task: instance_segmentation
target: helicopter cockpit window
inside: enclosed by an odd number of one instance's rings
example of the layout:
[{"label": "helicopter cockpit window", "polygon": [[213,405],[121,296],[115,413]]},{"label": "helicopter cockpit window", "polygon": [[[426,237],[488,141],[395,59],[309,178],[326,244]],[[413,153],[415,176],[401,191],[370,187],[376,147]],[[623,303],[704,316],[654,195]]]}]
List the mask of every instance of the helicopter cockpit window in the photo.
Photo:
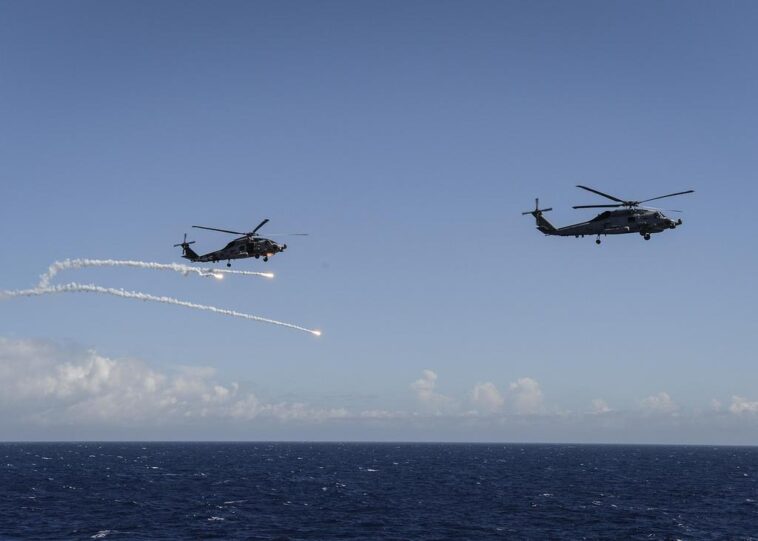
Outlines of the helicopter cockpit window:
[{"label": "helicopter cockpit window", "polygon": [[605,211],[600,214],[591,220],[591,222],[600,221],[606,219],[611,216],[611,212],[609,211]]}]

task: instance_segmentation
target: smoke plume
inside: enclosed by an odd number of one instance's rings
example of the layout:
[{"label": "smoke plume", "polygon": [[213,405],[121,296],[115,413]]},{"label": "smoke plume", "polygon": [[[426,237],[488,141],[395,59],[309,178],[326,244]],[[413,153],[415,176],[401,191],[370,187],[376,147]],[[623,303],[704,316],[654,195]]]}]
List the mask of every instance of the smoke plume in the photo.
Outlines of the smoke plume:
[{"label": "smoke plume", "polygon": [[145,293],[129,291],[122,289],[110,288],[89,284],[68,283],[63,285],[46,286],[40,285],[34,288],[22,290],[0,291],[0,300],[15,297],[28,297],[62,293],[81,293],[85,292],[108,295],[124,298],[175,305],[192,309],[211,312],[243,319],[267,323],[309,333],[318,336],[322,335],[320,331],[303,327],[296,325],[267,318],[226,309],[184,301],[166,296],[157,296]]},{"label": "smoke plume", "polygon": [[155,270],[163,270],[181,273],[186,276],[193,273],[203,277],[217,278],[227,274],[273,278],[273,273],[220,269],[205,269],[174,263],[166,264],[131,260],[67,259],[62,261],[57,261],[50,265],[46,273],[41,275],[38,287],[46,288],[50,286],[51,281],[59,272],[69,269],[78,269],[86,267],[128,267]]}]

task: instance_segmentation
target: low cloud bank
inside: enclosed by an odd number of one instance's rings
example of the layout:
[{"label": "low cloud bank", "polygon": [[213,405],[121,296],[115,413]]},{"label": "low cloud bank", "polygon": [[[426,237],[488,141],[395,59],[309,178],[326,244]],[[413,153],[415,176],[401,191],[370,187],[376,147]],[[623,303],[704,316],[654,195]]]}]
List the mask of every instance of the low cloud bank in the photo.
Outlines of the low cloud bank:
[{"label": "low cloud bank", "polygon": [[215,369],[205,367],[184,367],[173,370],[156,370],[140,360],[108,358],[93,351],[67,350],[54,344],[37,341],[0,339],[0,412],[24,417],[27,421],[42,424],[58,423],[69,424],[168,424],[179,421],[185,423],[195,419],[251,420],[260,418],[287,421],[321,422],[328,419],[344,417],[347,413],[344,409],[312,408],[297,402],[264,402],[251,392],[243,392],[237,383],[222,384],[216,381]]},{"label": "low cloud bank", "polygon": [[315,406],[302,401],[259,396],[236,382],[224,381],[212,367],[159,367],[139,359],[109,357],[94,351],[47,341],[0,338],[0,439],[241,439],[470,441],[601,442],[624,443],[723,443],[758,444],[758,402],[735,394],[724,408],[715,398],[709,408],[690,411],[682,407],[664,390],[638,400],[636,409],[622,411],[602,398],[588,400],[583,412],[572,412],[557,408],[537,380],[524,375],[501,385],[491,381],[475,383],[465,395],[457,398],[445,392],[445,379],[429,368],[408,384],[398,383],[398,389],[405,389],[407,402],[377,399],[376,408],[358,409],[348,398],[323,398],[324,405]]}]

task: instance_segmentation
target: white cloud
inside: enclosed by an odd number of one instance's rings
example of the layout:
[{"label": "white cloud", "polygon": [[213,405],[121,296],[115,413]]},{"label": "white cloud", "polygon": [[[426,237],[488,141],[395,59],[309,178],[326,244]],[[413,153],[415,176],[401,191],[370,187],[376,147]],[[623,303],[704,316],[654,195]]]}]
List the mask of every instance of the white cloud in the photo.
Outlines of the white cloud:
[{"label": "white cloud", "polygon": [[522,414],[533,414],[543,412],[543,394],[537,381],[528,377],[523,377],[514,382],[509,385],[509,396],[517,413]]},{"label": "white cloud", "polygon": [[[319,407],[296,400],[281,401],[258,396],[235,382],[223,381],[212,367],[166,368],[135,359],[109,357],[96,352],[38,340],[14,340],[0,338],[0,438],[58,438],[95,439],[104,437],[128,439],[215,438],[255,439],[264,438],[465,441],[479,440],[697,443],[702,442],[756,444],[758,403],[736,395],[727,404],[711,404],[722,412],[681,409],[664,391],[641,400],[639,409],[614,410],[612,415],[597,415],[611,411],[605,400],[596,397],[587,413],[561,411],[546,407],[539,383],[530,377],[519,378],[502,391],[492,382],[479,383],[459,398],[439,394],[437,373],[426,369],[411,386],[420,406],[398,411],[392,403],[371,402],[353,410],[320,402]],[[673,415],[652,415],[653,411]]]},{"label": "white cloud", "polygon": [[423,401],[427,401],[433,398],[434,394],[434,390],[438,376],[433,370],[425,369],[422,374],[422,377],[411,384],[411,388],[415,391],[419,400]]},{"label": "white cloud", "polygon": [[422,377],[415,381],[411,385],[411,389],[415,391],[417,398],[424,408],[430,409],[438,413],[444,408],[451,406],[451,400],[450,398],[435,391],[436,383],[438,377],[436,373],[428,368],[422,371]]},{"label": "white cloud", "polygon": [[237,383],[224,384],[214,381],[216,371],[207,367],[186,367],[171,371],[160,371],[151,368],[141,361],[132,359],[114,359],[103,356],[94,351],[70,351],[50,343],[27,340],[12,340],[0,338],[0,410],[6,418],[13,414],[40,423],[128,424],[162,424],[195,418],[250,420],[258,418],[282,421],[319,421],[347,417],[347,411],[340,408],[313,408],[301,403],[264,403],[252,393],[241,391]]},{"label": "white cloud", "polygon": [[605,400],[598,398],[592,400],[592,407],[591,414],[602,414],[607,413],[613,411],[609,407]]},{"label": "white cloud", "polygon": [[505,400],[495,385],[489,381],[484,383],[478,383],[474,388],[472,392],[472,402],[477,409],[486,412],[495,412],[500,410],[504,404]]},{"label": "white cloud", "polygon": [[664,392],[659,392],[658,394],[649,396],[641,401],[642,408],[647,411],[653,413],[672,414],[678,410],[678,405],[673,401],[668,393]]},{"label": "white cloud", "polygon": [[395,419],[406,419],[410,416],[407,412],[399,411],[379,410],[376,409],[372,410],[364,410],[359,413],[359,417],[366,419],[390,420]]},{"label": "white cloud", "polygon": [[732,402],[729,407],[729,411],[734,414],[751,413],[758,413],[758,401],[750,401],[743,397],[735,395],[732,395]]}]

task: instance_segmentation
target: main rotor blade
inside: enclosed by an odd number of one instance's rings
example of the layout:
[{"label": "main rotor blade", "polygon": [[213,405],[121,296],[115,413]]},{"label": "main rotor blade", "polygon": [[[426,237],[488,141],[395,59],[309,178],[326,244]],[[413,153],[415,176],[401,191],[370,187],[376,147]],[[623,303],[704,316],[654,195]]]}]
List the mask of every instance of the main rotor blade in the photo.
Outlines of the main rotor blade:
[{"label": "main rotor blade", "polygon": [[252,231],[247,235],[255,235],[260,228],[266,224],[269,220],[270,219],[266,218]]},{"label": "main rotor blade", "polygon": [[234,231],[215,228],[209,227],[192,225],[193,228],[197,228],[222,232],[233,234],[242,235],[246,235],[246,233]]},{"label": "main rotor blade", "polygon": [[626,205],[622,203],[620,204],[616,204],[594,205],[585,205],[573,206],[572,208],[576,209],[585,208],[615,208],[624,206]]},{"label": "main rotor blade", "polygon": [[292,236],[307,236],[310,234],[304,233],[283,233],[275,234],[277,233],[273,234],[267,234],[264,236],[269,237],[273,237]]},{"label": "main rotor blade", "polygon": [[604,193],[594,189],[581,185],[577,185],[576,187],[589,191],[607,198],[620,203],[624,203],[624,201],[613,196]]},{"label": "main rotor blade", "polygon": [[692,193],[695,191],[693,190],[686,190],[688,191],[684,191],[665,195],[652,198],[645,200],[639,202],[642,203],[669,197],[685,194]]},{"label": "main rotor blade", "polygon": [[656,207],[644,206],[639,207],[645,209],[650,210],[654,210],[666,212],[676,212],[680,213],[684,211],[680,210],[674,209],[665,209]]}]

